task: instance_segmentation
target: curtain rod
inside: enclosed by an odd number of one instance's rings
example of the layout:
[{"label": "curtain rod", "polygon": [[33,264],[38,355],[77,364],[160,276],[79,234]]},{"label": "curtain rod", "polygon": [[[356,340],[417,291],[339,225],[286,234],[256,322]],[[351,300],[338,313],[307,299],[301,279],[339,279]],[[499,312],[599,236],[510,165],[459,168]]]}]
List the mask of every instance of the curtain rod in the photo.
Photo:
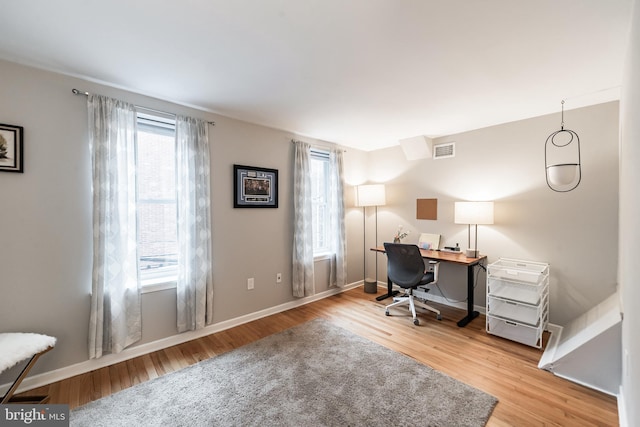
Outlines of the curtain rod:
[{"label": "curtain rod", "polygon": [[[314,144],[308,143],[311,145],[312,149],[329,149],[334,148],[338,150],[343,152],[343,153],[348,151],[336,144],[331,143],[319,144]],[[293,139],[291,139],[291,143],[295,143],[299,140]]]},{"label": "curtain rod", "polygon": [[[135,107],[147,110],[152,112],[176,116],[176,114],[163,111],[140,106],[136,105]],[[85,91],[81,91],[77,89],[73,88],[71,92],[75,95],[80,95],[89,96],[90,94],[89,92]],[[215,122],[211,121],[207,121],[207,123],[213,126],[215,126]]]}]

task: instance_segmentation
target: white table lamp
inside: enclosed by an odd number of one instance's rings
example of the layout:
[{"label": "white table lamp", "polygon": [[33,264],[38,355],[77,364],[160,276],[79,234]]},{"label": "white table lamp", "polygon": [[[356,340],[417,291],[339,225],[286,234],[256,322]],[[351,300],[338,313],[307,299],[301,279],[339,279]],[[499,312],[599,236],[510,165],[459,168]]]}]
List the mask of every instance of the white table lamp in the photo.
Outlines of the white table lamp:
[{"label": "white table lamp", "polygon": [[[457,224],[468,224],[468,248],[466,253],[467,257],[478,257],[479,253],[477,246],[477,225],[494,224],[494,202],[455,202],[455,215],[454,222]],[[471,225],[475,225],[475,241],[474,248],[471,249],[470,229]]]}]

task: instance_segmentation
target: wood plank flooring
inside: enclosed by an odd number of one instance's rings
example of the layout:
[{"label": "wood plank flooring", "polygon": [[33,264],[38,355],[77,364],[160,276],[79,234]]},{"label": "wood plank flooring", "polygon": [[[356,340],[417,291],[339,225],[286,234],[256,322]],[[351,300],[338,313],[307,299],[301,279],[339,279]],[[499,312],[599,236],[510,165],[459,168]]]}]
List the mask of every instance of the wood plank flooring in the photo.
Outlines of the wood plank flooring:
[{"label": "wood plank flooring", "polygon": [[457,327],[456,322],[464,316],[464,311],[432,303],[442,311],[443,321],[437,321],[432,313],[419,314],[420,326],[414,326],[406,309],[392,309],[390,318],[384,315],[384,305],[391,300],[377,302],[374,295],[365,293],[361,286],[347,292],[198,339],[29,391],[25,395],[50,394],[50,403],[67,403],[73,408],[159,376],[172,372],[312,319],[320,317],[389,348],[405,354],[446,374],[495,396],[499,401],[487,425],[494,426],[619,426],[616,398],[561,379],[536,367],[543,351],[487,334],[485,330],[485,318],[481,315],[464,328]]}]

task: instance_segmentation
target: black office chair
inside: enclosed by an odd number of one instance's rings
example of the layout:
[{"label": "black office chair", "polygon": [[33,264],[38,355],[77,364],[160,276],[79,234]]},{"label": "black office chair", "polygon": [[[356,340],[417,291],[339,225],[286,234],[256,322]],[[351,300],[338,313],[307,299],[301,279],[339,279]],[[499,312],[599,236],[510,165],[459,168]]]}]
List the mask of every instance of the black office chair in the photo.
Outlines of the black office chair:
[{"label": "black office chair", "polygon": [[394,302],[386,307],[385,315],[390,316],[389,309],[393,307],[408,304],[415,325],[419,325],[415,308],[417,306],[436,313],[437,320],[441,320],[441,316],[440,311],[414,298],[413,291],[419,286],[436,283],[438,278],[438,262],[430,261],[429,266],[431,271],[425,271],[425,265],[418,246],[409,244],[384,243],[388,264],[387,272],[389,280],[405,290],[405,295],[400,297],[394,297]]}]

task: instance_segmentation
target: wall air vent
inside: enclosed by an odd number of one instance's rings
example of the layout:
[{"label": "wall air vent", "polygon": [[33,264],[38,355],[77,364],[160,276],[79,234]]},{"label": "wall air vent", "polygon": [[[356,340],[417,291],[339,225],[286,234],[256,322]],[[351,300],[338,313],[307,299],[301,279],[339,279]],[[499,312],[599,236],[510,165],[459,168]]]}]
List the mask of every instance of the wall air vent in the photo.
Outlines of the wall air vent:
[{"label": "wall air vent", "polygon": [[454,157],[455,155],[455,142],[451,142],[447,143],[439,144],[433,146],[433,159],[438,159]]}]

